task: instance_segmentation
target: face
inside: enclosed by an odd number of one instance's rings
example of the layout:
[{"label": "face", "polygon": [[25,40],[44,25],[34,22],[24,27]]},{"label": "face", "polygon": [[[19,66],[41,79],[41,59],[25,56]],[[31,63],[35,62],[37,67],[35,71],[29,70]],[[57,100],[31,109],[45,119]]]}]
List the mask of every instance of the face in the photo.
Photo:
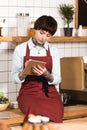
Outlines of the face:
[{"label": "face", "polygon": [[42,44],[49,40],[49,39],[51,36],[52,35],[48,32],[43,30],[35,30],[35,37],[36,41],[40,44]]}]

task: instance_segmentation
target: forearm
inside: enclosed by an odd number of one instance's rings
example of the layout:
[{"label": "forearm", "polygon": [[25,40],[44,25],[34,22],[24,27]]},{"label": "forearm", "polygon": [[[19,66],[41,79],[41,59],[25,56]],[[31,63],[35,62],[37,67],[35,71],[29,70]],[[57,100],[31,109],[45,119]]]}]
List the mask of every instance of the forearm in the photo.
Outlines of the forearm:
[{"label": "forearm", "polygon": [[27,76],[23,74],[23,70],[22,72],[19,72],[18,76],[21,81],[25,79],[26,77]]},{"label": "forearm", "polygon": [[46,71],[42,76],[46,78],[49,82],[53,82],[54,78],[52,74],[50,72]]}]

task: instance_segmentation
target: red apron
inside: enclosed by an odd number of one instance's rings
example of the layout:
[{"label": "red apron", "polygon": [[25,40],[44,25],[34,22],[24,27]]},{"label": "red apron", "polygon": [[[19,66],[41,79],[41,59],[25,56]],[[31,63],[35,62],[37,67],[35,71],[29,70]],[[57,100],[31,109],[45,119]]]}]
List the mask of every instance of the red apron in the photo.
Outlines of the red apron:
[{"label": "red apron", "polygon": [[[25,80],[22,84],[21,89],[20,88],[18,99],[19,107],[23,113],[27,115],[28,116],[30,114],[41,115],[46,116],[50,118],[50,120],[55,122],[60,123],[62,122],[63,114],[64,109],[63,104],[61,100],[61,98],[56,89],[54,85],[50,85],[46,86],[48,87],[48,95],[47,97],[44,91],[44,86],[43,77],[39,76],[34,76],[28,75]],[[47,54],[46,56],[38,57],[34,56],[30,56],[30,51],[28,45],[27,47],[26,52],[26,56],[24,58],[24,64],[26,60],[31,59],[39,60],[44,61],[46,62],[46,66],[48,71],[51,72],[52,66],[52,58],[50,54],[50,49],[48,49]]]}]

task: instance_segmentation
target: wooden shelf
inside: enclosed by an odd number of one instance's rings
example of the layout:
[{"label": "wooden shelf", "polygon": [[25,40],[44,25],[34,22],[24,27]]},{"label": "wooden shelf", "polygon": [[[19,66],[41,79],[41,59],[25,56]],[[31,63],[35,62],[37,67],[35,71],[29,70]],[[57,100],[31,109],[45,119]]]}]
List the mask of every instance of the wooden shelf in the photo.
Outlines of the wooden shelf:
[{"label": "wooden shelf", "polygon": [[0,36],[0,42],[14,42],[19,43],[27,41],[29,38],[30,37],[24,36],[11,36],[13,37],[9,36],[5,36],[5,37]]},{"label": "wooden shelf", "polygon": [[54,43],[58,43],[67,42],[69,43],[70,42],[87,42],[87,36],[75,37],[62,37],[58,36],[60,37],[56,36],[52,36],[54,37],[50,38],[49,42],[52,43],[50,42]]},{"label": "wooden shelf", "polygon": [[[49,42],[52,43],[59,43],[68,42],[66,43],[74,42],[72,43],[77,42],[84,42],[82,43],[87,42],[87,36],[77,37],[66,37],[60,36],[62,37],[58,36],[60,37],[56,36],[54,36],[50,38]],[[0,42],[12,42],[21,43],[26,41],[30,38],[27,36],[6,36],[4,37],[0,36]]]}]

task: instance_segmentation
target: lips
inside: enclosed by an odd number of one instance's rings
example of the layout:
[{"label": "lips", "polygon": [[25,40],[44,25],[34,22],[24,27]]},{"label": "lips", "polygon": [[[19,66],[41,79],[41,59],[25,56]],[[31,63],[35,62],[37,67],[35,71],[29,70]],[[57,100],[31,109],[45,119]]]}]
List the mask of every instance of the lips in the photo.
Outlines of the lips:
[{"label": "lips", "polygon": [[42,41],[39,41],[40,44],[42,44],[46,41],[40,40]]}]

